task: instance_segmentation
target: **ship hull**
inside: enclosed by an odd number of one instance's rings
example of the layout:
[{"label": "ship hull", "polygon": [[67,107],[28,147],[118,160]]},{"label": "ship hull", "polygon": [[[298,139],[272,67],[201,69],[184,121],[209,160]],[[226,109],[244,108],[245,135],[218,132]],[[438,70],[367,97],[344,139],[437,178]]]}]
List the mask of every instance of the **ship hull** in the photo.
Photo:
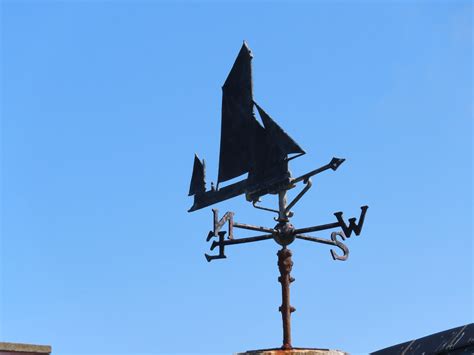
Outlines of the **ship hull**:
[{"label": "ship hull", "polygon": [[280,191],[289,189],[293,186],[289,174],[285,174],[277,178],[269,179],[264,182],[254,183],[250,183],[248,179],[243,180],[233,184],[223,187],[218,190],[212,190],[194,195],[194,205],[187,211],[190,212],[195,211],[214,204],[237,196],[243,194],[245,194],[248,201],[256,202],[262,196],[268,194],[276,194]]}]

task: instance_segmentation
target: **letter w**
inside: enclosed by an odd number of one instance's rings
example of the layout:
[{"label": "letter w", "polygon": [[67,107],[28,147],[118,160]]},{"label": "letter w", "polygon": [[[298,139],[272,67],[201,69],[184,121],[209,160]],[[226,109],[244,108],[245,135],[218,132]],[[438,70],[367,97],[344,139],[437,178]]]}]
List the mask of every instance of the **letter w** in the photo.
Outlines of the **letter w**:
[{"label": "letter w", "polygon": [[356,218],[350,218],[349,221],[349,225],[347,226],[342,216],[343,214],[342,212],[338,212],[334,213],[339,223],[339,224],[347,238],[351,238],[350,237],[353,231],[357,237],[358,236],[359,236],[361,232],[363,225],[365,217],[366,212],[368,208],[368,206],[362,206],[361,209],[362,211],[359,220],[358,224],[356,224]]}]

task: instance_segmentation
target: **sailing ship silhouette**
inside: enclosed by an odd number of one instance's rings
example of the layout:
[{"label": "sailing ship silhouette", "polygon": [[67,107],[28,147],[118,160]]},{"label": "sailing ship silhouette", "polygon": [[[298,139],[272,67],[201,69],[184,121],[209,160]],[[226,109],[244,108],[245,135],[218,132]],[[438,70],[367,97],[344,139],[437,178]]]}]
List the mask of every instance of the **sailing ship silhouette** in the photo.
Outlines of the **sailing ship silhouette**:
[{"label": "sailing ship silhouette", "polygon": [[[261,196],[268,194],[275,194],[292,188],[300,181],[307,182],[310,177],[330,168],[335,171],[344,159],[334,158],[326,165],[297,178],[292,178],[288,166],[289,161],[306,153],[254,100],[253,95],[252,72],[251,61],[253,56],[245,40],[223,86],[222,105],[220,150],[217,187],[211,185],[211,189],[206,191],[205,172],[205,161],[200,159],[195,155],[192,175],[189,192],[189,196],[194,196],[194,203],[188,212],[194,211],[245,193],[247,200],[254,203],[258,202]],[[219,189],[220,183],[236,178],[247,173],[247,178]],[[255,116],[254,108],[256,108],[263,124],[263,127]]]}]

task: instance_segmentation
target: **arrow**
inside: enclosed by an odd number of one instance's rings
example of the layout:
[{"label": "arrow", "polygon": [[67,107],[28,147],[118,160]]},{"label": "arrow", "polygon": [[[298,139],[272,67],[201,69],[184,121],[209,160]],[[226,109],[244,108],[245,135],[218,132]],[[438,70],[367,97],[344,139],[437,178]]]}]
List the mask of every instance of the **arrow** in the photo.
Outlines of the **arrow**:
[{"label": "arrow", "polygon": [[[252,237],[236,239],[224,239],[226,233],[227,232],[223,231],[218,233],[218,241],[213,241],[210,248],[211,251],[218,247],[219,247],[219,255],[211,255],[205,254],[206,260],[209,262],[215,259],[219,259],[226,258],[225,253],[225,246],[230,245],[247,243],[260,241],[274,238],[272,234],[268,234]],[[207,242],[216,235],[209,233],[207,238]]]},{"label": "arrow", "polygon": [[335,172],[339,166],[346,160],[344,159],[333,157],[331,161],[327,164],[319,168],[312,171],[301,176],[291,180],[292,185],[293,184],[302,181],[307,181],[310,177],[320,173],[326,170],[331,169]]},{"label": "arrow", "polygon": [[244,238],[239,239],[223,240],[219,239],[219,241],[214,241],[211,245],[210,250],[212,250],[216,247],[219,246],[220,248],[229,245],[240,244],[254,242],[265,240],[274,238],[272,234],[267,234],[259,236]]}]

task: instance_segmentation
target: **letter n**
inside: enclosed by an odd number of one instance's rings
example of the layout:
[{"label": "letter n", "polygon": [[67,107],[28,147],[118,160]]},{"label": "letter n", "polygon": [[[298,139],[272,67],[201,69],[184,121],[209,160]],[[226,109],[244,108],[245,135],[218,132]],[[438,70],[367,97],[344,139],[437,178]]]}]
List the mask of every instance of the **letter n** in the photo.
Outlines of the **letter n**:
[{"label": "letter n", "polygon": [[229,239],[233,239],[233,220],[234,212],[226,212],[220,220],[219,221],[218,215],[218,211],[217,209],[213,209],[214,221],[214,236],[218,237],[218,234],[227,221],[228,223],[229,221],[228,230],[228,237]]}]

